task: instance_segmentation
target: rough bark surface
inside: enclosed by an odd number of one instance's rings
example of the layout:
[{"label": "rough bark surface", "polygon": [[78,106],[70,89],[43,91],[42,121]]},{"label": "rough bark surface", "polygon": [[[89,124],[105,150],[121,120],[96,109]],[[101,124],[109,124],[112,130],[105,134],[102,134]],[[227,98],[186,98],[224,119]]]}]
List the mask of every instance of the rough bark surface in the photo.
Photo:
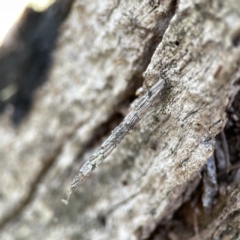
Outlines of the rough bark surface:
[{"label": "rough bark surface", "polygon": [[[194,192],[201,181],[201,171],[208,158],[212,156],[215,146],[215,136],[223,130],[227,120],[225,110],[230,105],[239,89],[240,67],[240,4],[238,0],[220,1],[197,0],[163,1],[84,1],[76,0],[67,19],[62,27],[48,81],[35,92],[33,106],[27,118],[18,126],[13,126],[9,118],[12,110],[9,106],[1,116],[0,123],[1,146],[0,151],[1,160],[0,221],[1,228],[0,239],[7,239],[124,239],[237,239],[240,225],[239,211],[240,205],[240,191],[235,180],[219,198],[213,215],[198,227],[198,220],[192,229],[183,223],[170,231],[162,228],[162,223],[173,221],[177,210],[192,198]],[[63,205],[61,201],[75,174],[92,153],[96,150],[128,112],[136,90],[144,84],[140,96],[161,79],[165,80],[171,86],[135,128],[117,147],[99,168],[95,170],[73,196],[68,206]]]}]

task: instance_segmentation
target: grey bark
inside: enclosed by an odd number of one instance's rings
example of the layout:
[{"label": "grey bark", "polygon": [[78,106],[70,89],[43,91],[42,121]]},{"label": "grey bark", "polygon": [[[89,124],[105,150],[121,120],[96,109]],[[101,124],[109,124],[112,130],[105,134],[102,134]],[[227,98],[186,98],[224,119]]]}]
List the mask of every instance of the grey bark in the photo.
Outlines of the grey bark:
[{"label": "grey bark", "polygon": [[[14,128],[9,120],[11,107],[0,118],[1,145],[0,149],[1,183],[0,219],[2,227],[0,235],[1,239],[152,239],[166,239],[154,233],[162,220],[170,220],[177,209],[189,199],[200,180],[200,172],[207,159],[212,156],[215,144],[215,136],[224,128],[226,121],[225,109],[231,102],[240,87],[236,83],[240,76],[240,4],[238,0],[223,1],[191,0],[169,1],[88,1],[84,3],[79,0],[74,3],[72,10],[61,31],[54,57],[54,64],[49,75],[49,80],[36,93],[33,107],[29,116],[18,128]],[[67,188],[80,167],[111,133],[94,140],[95,133],[117,112],[127,113],[131,110],[131,106],[122,105],[140,85],[144,74],[142,95],[161,79],[167,81],[171,86],[135,128],[117,147],[99,168],[95,170],[73,196],[68,206],[63,205],[61,201]],[[240,224],[239,216],[240,192],[237,186],[231,184],[219,200],[219,209],[208,220],[209,224],[194,231],[169,232],[167,239],[237,239]],[[89,146],[89,141],[95,144]]]}]

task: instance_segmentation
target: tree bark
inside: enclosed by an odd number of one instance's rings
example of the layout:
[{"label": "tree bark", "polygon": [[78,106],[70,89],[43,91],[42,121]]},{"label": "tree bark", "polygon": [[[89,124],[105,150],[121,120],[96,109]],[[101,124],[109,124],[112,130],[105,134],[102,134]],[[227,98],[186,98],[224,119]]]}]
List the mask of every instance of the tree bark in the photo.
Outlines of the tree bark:
[{"label": "tree bark", "polygon": [[[240,67],[240,1],[207,0],[125,1],[83,1],[75,0],[68,17],[62,26],[53,58],[53,63],[46,82],[34,92],[34,100],[30,113],[18,126],[14,126],[10,119],[13,109],[9,106],[2,114],[0,120],[1,143],[0,152],[2,173],[0,177],[2,182],[0,208],[1,239],[122,239],[238,239],[240,222],[239,214],[240,200],[239,180],[236,170],[230,182],[219,178],[215,182],[206,178],[211,174],[211,164],[219,160],[206,160],[218,154],[213,150],[217,149],[216,135],[224,129],[227,119],[226,109],[230,107],[239,89]],[[72,196],[69,206],[65,206],[61,201],[75,174],[131,110],[138,99],[159,81],[165,81],[169,87],[164,94],[109,156],[86,180]],[[207,186],[212,194],[206,195]]]}]

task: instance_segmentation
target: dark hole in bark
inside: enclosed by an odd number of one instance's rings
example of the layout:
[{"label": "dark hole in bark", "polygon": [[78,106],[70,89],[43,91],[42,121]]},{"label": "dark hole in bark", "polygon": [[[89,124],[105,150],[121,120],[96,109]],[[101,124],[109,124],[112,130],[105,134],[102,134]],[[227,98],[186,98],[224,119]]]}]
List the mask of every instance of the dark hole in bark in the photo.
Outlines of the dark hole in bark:
[{"label": "dark hole in bark", "polygon": [[180,45],[179,41],[176,41],[175,44],[177,46],[179,46]]},{"label": "dark hole in bark", "polygon": [[240,44],[240,31],[239,31],[235,33],[232,38],[232,43],[234,47],[238,47]]},{"label": "dark hole in bark", "polygon": [[127,186],[128,185],[128,181],[127,180],[123,180],[122,183],[123,186]]},{"label": "dark hole in bark", "polygon": [[99,214],[97,218],[98,221],[101,227],[105,227],[106,225],[106,216],[102,214]]}]

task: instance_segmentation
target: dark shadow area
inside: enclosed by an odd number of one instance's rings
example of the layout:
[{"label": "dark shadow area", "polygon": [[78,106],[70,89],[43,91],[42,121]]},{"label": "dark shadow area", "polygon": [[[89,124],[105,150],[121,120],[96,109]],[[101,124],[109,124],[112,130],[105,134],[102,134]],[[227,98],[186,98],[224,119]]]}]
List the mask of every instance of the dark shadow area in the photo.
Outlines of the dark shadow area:
[{"label": "dark shadow area", "polygon": [[[56,40],[58,36],[59,27],[68,14],[72,4],[73,0],[58,0],[43,12],[37,12],[30,8],[26,9],[22,17],[14,28],[13,32],[8,37],[7,41],[9,41],[0,48],[0,115],[5,110],[7,106],[12,106],[13,110],[11,117],[12,122],[18,126],[31,109],[34,93],[36,89],[47,81],[47,74],[52,61],[51,54],[55,46]],[[6,89],[15,89],[11,95],[6,98],[1,96]]]}]

